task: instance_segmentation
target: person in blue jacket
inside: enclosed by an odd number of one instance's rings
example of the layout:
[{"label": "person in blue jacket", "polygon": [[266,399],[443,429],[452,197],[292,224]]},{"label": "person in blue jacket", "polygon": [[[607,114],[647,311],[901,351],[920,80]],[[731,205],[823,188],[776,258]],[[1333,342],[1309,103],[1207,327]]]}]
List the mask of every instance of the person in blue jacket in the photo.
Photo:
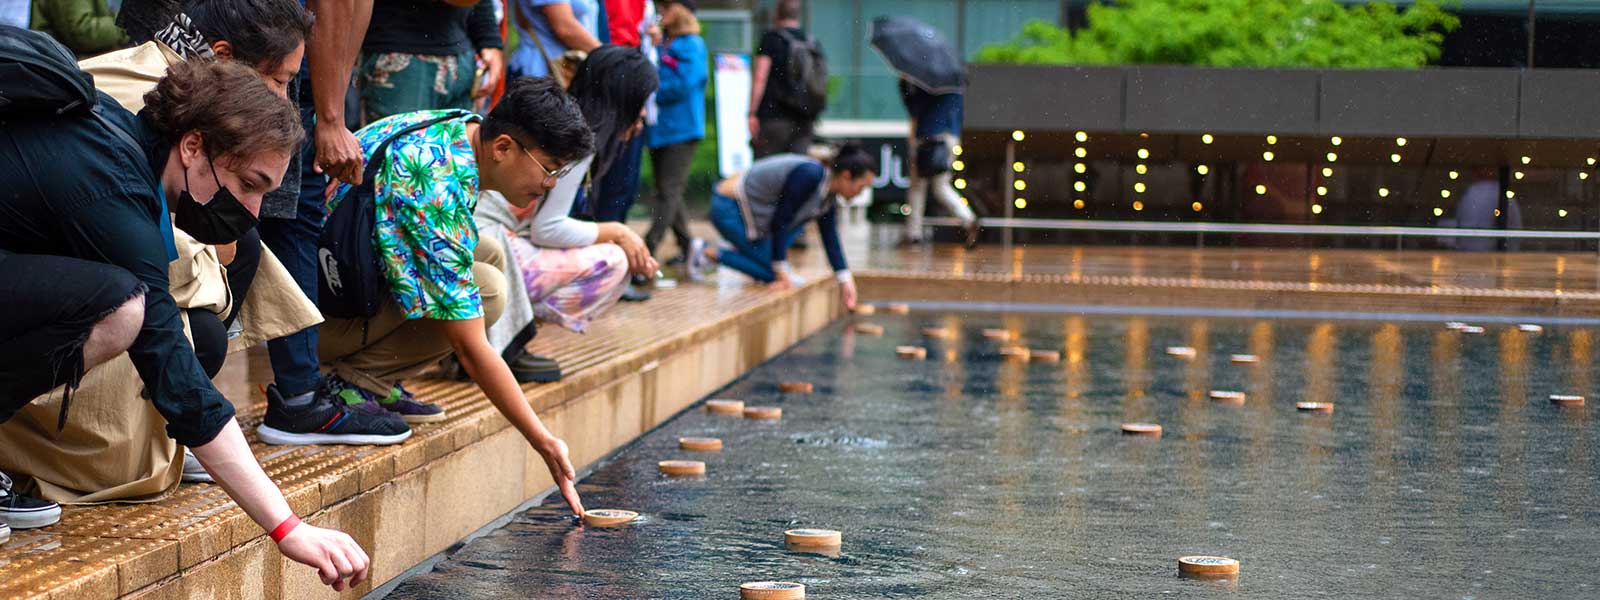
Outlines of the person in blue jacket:
[{"label": "person in blue jacket", "polygon": [[688,257],[691,238],[685,213],[684,196],[689,170],[699,142],[705,136],[705,90],[708,78],[708,55],[705,43],[699,34],[701,26],[694,14],[692,0],[666,0],[658,3],[658,11],[662,16],[661,26],[667,38],[660,55],[659,72],[660,84],[656,93],[658,116],[656,123],[647,130],[647,138],[657,191],[652,225],[645,237],[646,246],[653,255],[669,229],[675,234],[682,257]]}]

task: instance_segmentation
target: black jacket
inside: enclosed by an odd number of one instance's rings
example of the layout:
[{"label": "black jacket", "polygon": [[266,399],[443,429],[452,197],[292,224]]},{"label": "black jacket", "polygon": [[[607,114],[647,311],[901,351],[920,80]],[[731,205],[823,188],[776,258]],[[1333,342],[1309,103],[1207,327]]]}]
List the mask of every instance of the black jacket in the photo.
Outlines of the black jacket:
[{"label": "black jacket", "polygon": [[100,92],[100,107],[105,118],[120,126],[142,146],[135,148],[107,129],[108,125],[88,116],[22,119],[0,123],[0,249],[17,254],[55,255],[111,264],[126,269],[147,286],[144,324],[128,353],[154,406],[168,422],[167,434],[185,446],[199,446],[211,441],[234,415],[233,405],[218,392],[200,365],[184,332],[178,308],[168,290],[170,231],[163,232],[164,201],[158,192],[160,175],[170,150],[143,121]]}]

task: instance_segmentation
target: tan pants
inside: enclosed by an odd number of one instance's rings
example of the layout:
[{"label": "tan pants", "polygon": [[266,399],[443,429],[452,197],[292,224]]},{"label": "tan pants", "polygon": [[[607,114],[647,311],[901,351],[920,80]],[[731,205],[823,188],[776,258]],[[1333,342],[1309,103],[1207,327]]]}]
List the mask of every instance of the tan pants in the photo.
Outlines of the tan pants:
[{"label": "tan pants", "polygon": [[[344,380],[380,396],[386,395],[395,384],[420,373],[450,354],[453,350],[443,331],[443,322],[432,319],[407,319],[398,305],[388,300],[372,319],[328,319],[320,329],[319,354],[323,367]],[[504,311],[506,281],[503,273],[506,257],[498,242],[488,238],[480,238],[474,257],[473,276],[480,290],[483,307],[485,329],[494,323]]]}]

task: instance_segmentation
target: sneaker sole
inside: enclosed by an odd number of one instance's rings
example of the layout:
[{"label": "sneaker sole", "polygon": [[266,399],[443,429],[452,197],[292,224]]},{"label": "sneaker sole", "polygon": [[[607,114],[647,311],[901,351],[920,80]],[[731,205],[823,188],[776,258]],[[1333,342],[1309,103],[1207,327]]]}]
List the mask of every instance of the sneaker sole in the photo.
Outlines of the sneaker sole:
[{"label": "sneaker sole", "polygon": [[410,424],[421,424],[441,422],[447,419],[449,413],[441,412],[441,413],[429,415],[402,415],[403,420]]},{"label": "sneaker sole", "polygon": [[0,525],[0,545],[4,544],[8,541],[11,534],[9,526]]},{"label": "sneaker sole", "polygon": [[197,473],[193,474],[188,472],[184,472],[181,477],[181,481],[185,483],[214,483],[214,478],[208,473]]},{"label": "sneaker sole", "polygon": [[55,524],[60,521],[61,511],[60,506],[47,509],[20,511],[0,511],[0,520],[11,528],[16,530],[40,528]]},{"label": "sneaker sole", "polygon": [[329,444],[356,445],[389,445],[401,443],[412,435],[412,431],[408,430],[401,434],[391,435],[357,434],[292,433],[279,430],[262,424],[257,430],[258,435],[264,443],[276,445],[306,445]]}]

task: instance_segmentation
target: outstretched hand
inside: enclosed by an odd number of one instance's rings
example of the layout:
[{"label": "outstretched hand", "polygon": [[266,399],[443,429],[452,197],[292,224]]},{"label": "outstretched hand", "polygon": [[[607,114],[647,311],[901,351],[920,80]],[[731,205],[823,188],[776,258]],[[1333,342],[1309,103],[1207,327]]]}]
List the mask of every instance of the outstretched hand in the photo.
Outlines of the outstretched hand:
[{"label": "outstretched hand", "polygon": [[536,447],[536,451],[540,453],[556,484],[563,498],[576,516],[582,517],[584,510],[581,499],[576,489],[576,472],[570,460],[567,444],[561,439],[551,436],[547,442]]},{"label": "outstretched hand", "polygon": [[335,530],[319,528],[302,523],[279,542],[278,546],[283,555],[297,562],[317,569],[322,582],[338,592],[358,586],[367,579],[370,562],[369,557],[349,535]]}]

